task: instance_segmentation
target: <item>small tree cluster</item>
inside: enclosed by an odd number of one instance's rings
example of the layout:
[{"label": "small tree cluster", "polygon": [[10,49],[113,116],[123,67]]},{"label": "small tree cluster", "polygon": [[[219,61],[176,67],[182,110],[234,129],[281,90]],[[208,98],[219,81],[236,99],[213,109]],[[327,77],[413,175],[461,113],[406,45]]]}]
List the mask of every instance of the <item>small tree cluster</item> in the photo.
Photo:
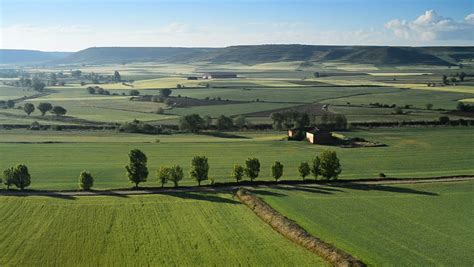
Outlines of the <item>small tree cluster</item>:
[{"label": "small tree cluster", "polygon": [[275,112],[270,115],[274,129],[279,130],[294,128],[298,128],[307,127],[310,125],[310,119],[308,114],[307,113],[295,112]]},{"label": "small tree cluster", "polygon": [[23,190],[31,184],[31,177],[28,170],[27,166],[23,164],[18,164],[17,166],[11,167],[8,168],[3,171],[3,182],[7,187],[8,190],[13,185],[14,185],[21,190]]},{"label": "small tree cluster", "polygon": [[320,176],[328,180],[333,179],[337,179],[339,175],[342,171],[340,162],[335,151],[326,150],[321,153],[321,155],[316,157],[312,160],[311,164],[306,163],[308,162],[303,162],[299,165],[298,170],[299,174],[303,179],[311,173],[316,180]]},{"label": "small tree cluster", "polygon": [[157,172],[157,177],[160,182],[162,187],[169,181],[173,182],[174,186],[174,187],[178,187],[179,182],[183,179],[184,175],[183,170],[179,165],[174,165],[176,166],[168,167],[161,167]]}]

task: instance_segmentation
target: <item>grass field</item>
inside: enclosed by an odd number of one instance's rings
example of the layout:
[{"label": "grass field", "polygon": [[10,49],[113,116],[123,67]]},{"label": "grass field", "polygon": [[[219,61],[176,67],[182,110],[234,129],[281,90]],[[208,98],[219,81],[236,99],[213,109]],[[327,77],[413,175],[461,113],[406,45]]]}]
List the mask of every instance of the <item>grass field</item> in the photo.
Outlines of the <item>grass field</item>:
[{"label": "grass field", "polygon": [[[280,141],[286,133],[265,132],[257,133],[234,133],[238,136],[216,137],[205,135],[162,135],[158,136],[142,135],[115,134],[108,132],[62,132],[0,131],[1,139],[0,169],[4,169],[11,165],[22,162],[28,165],[33,179],[32,188],[73,189],[77,187],[77,178],[81,170],[87,169],[92,172],[96,180],[96,188],[131,187],[126,178],[124,167],[127,163],[127,152],[135,148],[141,149],[148,155],[150,175],[146,186],[159,186],[155,173],[160,166],[178,164],[184,168],[185,176],[182,185],[194,185],[187,174],[192,156],[205,155],[209,158],[210,168],[210,176],[218,182],[229,181],[231,168],[236,163],[243,163],[249,157],[258,157],[263,165],[259,179],[271,179],[270,167],[277,159],[285,165],[284,179],[299,179],[296,168],[301,161],[308,161],[325,149],[333,149],[337,151],[344,169],[340,179],[377,177],[381,171],[390,177],[419,177],[464,174],[474,174],[473,163],[474,151],[465,147],[472,147],[474,130],[470,128],[414,128],[412,129],[384,129],[343,133],[349,136],[356,136],[387,144],[387,147],[365,148],[352,149],[314,145],[304,142]],[[158,144],[155,139],[161,139]]]},{"label": "grass field", "polygon": [[176,194],[118,197],[79,197],[70,199],[32,196],[28,197],[10,197],[0,196],[0,211],[3,229],[0,233],[0,265],[5,266],[83,266],[138,265],[195,266],[280,265],[316,266],[327,265],[322,259],[285,239],[261,221],[246,207],[235,200],[228,194],[176,193]]},{"label": "grass field", "polygon": [[472,266],[474,262],[474,212],[472,205],[474,198],[474,181],[446,183],[408,185],[346,186],[300,186],[290,190],[283,187],[279,189],[262,190],[260,196],[273,207],[291,219],[295,220],[311,233],[354,255],[370,265],[399,266]]}]

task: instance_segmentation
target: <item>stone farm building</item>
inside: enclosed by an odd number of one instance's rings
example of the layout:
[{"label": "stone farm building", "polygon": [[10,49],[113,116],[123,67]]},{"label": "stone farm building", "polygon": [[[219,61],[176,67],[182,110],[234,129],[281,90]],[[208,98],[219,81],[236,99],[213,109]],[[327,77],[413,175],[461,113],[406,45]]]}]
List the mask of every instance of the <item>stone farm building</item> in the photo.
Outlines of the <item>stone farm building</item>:
[{"label": "stone farm building", "polygon": [[202,77],[204,79],[208,79],[225,78],[237,78],[237,74],[232,72],[207,72],[209,73],[204,73]]},{"label": "stone farm building", "polygon": [[313,144],[333,144],[335,141],[335,137],[333,137],[332,133],[328,131],[317,129],[319,128],[305,128],[303,129],[292,129],[288,130],[288,137],[294,139],[292,140],[297,140],[299,135],[304,138],[301,138],[300,140],[304,139]]}]

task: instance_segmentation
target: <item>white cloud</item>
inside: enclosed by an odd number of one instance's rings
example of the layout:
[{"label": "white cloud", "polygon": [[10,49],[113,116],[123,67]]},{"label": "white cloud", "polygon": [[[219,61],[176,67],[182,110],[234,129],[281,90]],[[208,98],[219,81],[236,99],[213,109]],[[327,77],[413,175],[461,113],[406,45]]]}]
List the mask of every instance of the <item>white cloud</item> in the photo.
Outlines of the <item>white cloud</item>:
[{"label": "white cloud", "polygon": [[391,20],[385,24],[385,28],[391,31],[396,36],[407,41],[417,43],[428,44],[434,41],[443,41],[466,40],[474,40],[474,14],[469,14],[464,20],[459,22],[439,15],[433,10],[428,10],[413,21],[409,21],[398,19]]}]

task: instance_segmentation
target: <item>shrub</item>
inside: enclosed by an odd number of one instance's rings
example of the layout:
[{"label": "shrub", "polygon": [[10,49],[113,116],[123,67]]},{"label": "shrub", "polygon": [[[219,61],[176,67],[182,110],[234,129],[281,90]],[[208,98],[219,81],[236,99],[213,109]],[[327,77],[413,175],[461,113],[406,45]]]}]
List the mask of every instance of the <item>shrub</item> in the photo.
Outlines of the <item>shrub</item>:
[{"label": "shrub", "polygon": [[386,175],[383,173],[379,173],[379,178],[386,178]]},{"label": "shrub", "polygon": [[79,178],[79,187],[81,190],[88,191],[93,187],[94,179],[90,172],[88,172],[84,170],[84,171],[81,172]]}]

